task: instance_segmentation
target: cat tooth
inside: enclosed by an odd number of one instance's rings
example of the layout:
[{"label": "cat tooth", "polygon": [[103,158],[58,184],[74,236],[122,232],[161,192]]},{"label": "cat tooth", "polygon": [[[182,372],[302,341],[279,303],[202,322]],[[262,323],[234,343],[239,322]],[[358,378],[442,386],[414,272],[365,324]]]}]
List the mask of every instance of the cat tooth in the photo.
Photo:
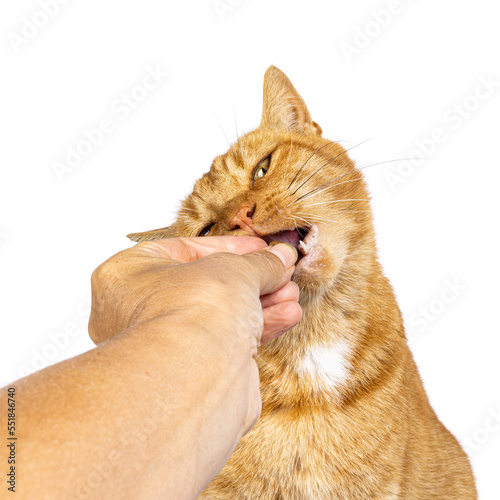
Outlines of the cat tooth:
[{"label": "cat tooth", "polygon": [[309,253],[310,249],[309,245],[307,245],[303,242],[305,241],[300,240],[298,244],[298,247],[301,252],[305,255],[306,255]]}]

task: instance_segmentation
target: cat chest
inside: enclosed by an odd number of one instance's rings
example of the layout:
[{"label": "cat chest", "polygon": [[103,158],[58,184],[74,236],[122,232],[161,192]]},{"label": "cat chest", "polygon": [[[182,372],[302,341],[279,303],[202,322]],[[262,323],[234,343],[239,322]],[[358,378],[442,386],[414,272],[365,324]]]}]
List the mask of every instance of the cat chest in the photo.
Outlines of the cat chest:
[{"label": "cat chest", "polygon": [[322,344],[310,347],[306,351],[295,363],[294,370],[297,376],[302,383],[309,384],[318,391],[327,392],[338,392],[343,386],[349,382],[352,368],[350,358],[352,354],[352,350],[349,344],[344,341],[337,340],[326,344]]},{"label": "cat chest", "polygon": [[314,408],[309,410],[285,409],[269,413],[264,412],[257,425],[241,444],[241,455],[235,457],[240,480],[246,476],[241,486],[245,490],[260,491],[256,498],[314,499],[330,499],[337,498],[335,490],[345,479],[345,460],[349,461],[345,445],[342,441],[342,429],[331,420],[325,409]]}]

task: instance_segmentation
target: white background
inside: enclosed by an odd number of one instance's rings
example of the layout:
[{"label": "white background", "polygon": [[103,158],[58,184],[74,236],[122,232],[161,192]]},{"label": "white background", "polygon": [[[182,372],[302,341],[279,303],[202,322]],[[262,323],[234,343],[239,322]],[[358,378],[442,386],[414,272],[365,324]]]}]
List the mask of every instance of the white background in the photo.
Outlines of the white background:
[{"label": "white background", "polygon": [[[130,245],[126,233],[166,226],[172,221],[179,200],[189,192],[195,179],[207,170],[214,156],[228,149],[217,118],[230,142],[236,139],[235,118],[240,133],[259,125],[263,74],[272,63],[290,77],[327,137],[349,146],[372,139],[351,152],[359,166],[407,157],[413,153],[426,161],[388,163],[364,169],[373,199],[381,261],[394,287],[407,325],[407,331],[432,404],[447,427],[468,446],[482,499],[499,499],[500,427],[498,292],[499,267],[498,208],[500,105],[499,13],[494,1],[457,2],[450,0],[291,1],[233,0],[191,2],[68,0],[47,18],[37,1],[3,2],[0,8],[0,273],[0,385],[8,384],[30,369],[69,357],[93,347],[85,332],[88,316],[89,278],[94,268],[117,251]],[[76,148],[104,118],[114,126],[78,165],[58,178],[53,163],[64,162],[68,147]],[[154,90],[137,90],[149,68],[170,73]],[[131,93],[141,101],[127,110],[116,101]],[[423,319],[421,307],[431,310],[432,319]],[[481,82],[485,80],[496,82],[488,92]],[[400,181],[391,188],[388,177]]]}]

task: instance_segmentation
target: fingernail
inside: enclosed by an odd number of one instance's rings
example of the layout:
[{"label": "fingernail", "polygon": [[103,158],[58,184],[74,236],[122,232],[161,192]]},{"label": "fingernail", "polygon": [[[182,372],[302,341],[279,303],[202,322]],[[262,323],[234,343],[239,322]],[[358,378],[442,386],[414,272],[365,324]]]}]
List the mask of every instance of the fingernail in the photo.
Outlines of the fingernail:
[{"label": "fingernail", "polygon": [[294,246],[290,244],[278,241],[274,241],[270,243],[269,242],[268,251],[278,256],[283,263],[287,269],[294,265],[298,258],[298,253]]}]

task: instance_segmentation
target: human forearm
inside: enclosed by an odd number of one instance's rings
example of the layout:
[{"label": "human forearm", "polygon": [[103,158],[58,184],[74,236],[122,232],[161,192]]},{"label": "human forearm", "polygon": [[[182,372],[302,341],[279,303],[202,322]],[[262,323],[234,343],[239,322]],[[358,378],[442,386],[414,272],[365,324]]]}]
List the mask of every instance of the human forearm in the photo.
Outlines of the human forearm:
[{"label": "human forearm", "polygon": [[[24,452],[19,456],[20,468],[25,478],[19,492],[21,498],[51,498],[66,493],[76,498],[79,489],[90,488],[94,498],[153,498],[161,494],[162,498],[193,498],[220,469],[251,422],[246,422],[250,401],[246,400],[249,370],[257,371],[248,349],[243,348],[244,338],[234,339],[196,324],[186,324],[186,319],[171,314],[137,326],[96,349],[31,376],[16,383],[19,409],[19,437]],[[63,467],[65,472],[54,482],[54,472]]]},{"label": "human forearm", "polygon": [[90,337],[99,345],[96,349],[38,372],[16,383],[18,455],[16,464],[19,480],[16,492],[20,498],[39,499],[114,498],[193,498],[220,470],[243,434],[254,424],[260,413],[259,376],[253,357],[258,344],[297,324],[301,316],[297,288],[290,282],[297,254],[293,248],[282,244],[266,250],[264,242],[252,237],[209,237],[203,238],[161,240],[120,252],[97,268],[92,277],[92,306],[89,328]]}]

